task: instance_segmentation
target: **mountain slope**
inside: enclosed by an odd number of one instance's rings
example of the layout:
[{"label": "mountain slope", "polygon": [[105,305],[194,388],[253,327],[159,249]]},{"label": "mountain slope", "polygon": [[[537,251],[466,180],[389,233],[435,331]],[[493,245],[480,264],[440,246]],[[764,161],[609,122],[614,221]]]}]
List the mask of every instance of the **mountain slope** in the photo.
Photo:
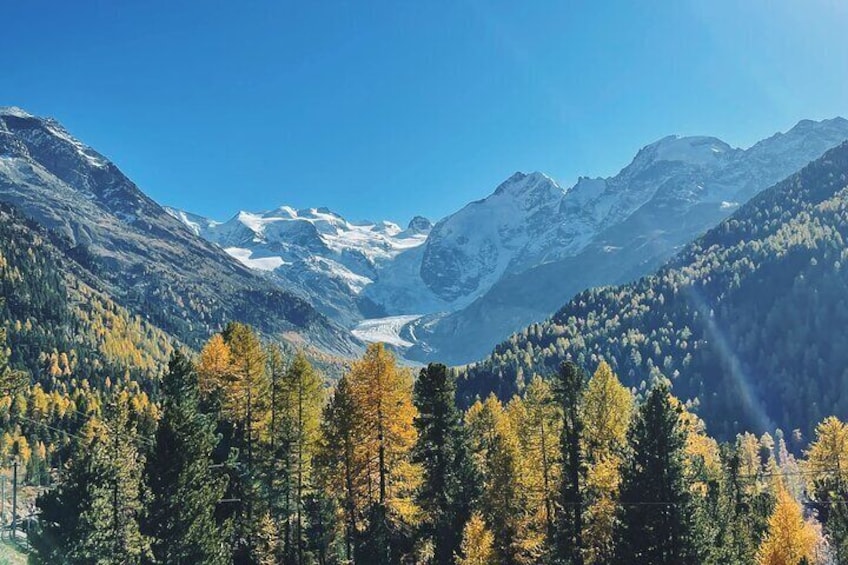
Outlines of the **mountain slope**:
[{"label": "mountain slope", "polygon": [[47,384],[48,390],[54,386],[56,377],[86,380],[93,386],[102,385],[106,377],[114,379],[128,377],[147,384],[160,375],[171,353],[173,338],[151,324],[141,316],[133,315],[113,301],[99,289],[102,283],[83,269],[59,247],[64,243],[60,236],[26,219],[7,205],[0,203],[0,322],[7,332],[6,343],[11,351],[11,361],[14,366],[28,371],[36,382]]},{"label": "mountain slope", "polygon": [[269,335],[302,336],[309,342],[332,351],[351,352],[356,346],[350,335],[333,325],[303,300],[258,275],[190,231],[137,188],[112,162],[72,137],[55,120],[38,118],[16,108],[0,108],[0,199],[67,239],[67,253],[104,283],[104,290],[132,311],[146,316],[156,325],[194,346],[229,319],[250,322]]},{"label": "mountain slope", "polygon": [[533,373],[548,373],[568,356],[589,367],[602,358],[608,360],[629,385],[643,387],[651,377],[661,374],[673,379],[676,395],[697,400],[700,414],[725,438],[747,427],[763,431],[778,425],[786,429],[801,428],[806,434],[822,416],[848,413],[848,344],[839,330],[848,324],[848,246],[848,142],[758,196],[686,249],[655,275],[624,286],[599,288],[580,293],[547,321],[530,326],[497,347],[488,358],[466,369],[459,388],[465,402],[493,391],[505,397],[522,388]]},{"label": "mountain slope", "polygon": [[[582,179],[562,197],[557,214],[533,219],[538,234],[521,247],[495,283],[466,307],[446,315],[419,319],[412,328],[420,343],[407,352],[407,357],[422,360],[438,357],[454,365],[480,358],[498,341],[519,328],[546,317],[577,292],[593,286],[627,282],[652,271],[697,236],[718,223],[754,195],[797,170],[848,138],[848,120],[838,118],[819,122],[804,120],[784,134],[777,134],[745,150],[732,148],[718,139],[706,137],[667,137],[642,149],[625,169],[610,179]],[[427,250],[440,235],[440,227],[451,219],[438,223],[431,235]]]}]

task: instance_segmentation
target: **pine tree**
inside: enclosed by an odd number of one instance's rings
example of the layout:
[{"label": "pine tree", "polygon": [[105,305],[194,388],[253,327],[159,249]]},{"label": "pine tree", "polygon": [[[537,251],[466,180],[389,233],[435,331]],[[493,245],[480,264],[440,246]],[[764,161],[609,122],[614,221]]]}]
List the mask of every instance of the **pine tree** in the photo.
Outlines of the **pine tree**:
[{"label": "pine tree", "polygon": [[812,504],[816,509],[819,520],[822,524],[839,562],[848,562],[848,426],[835,417],[828,417],[816,427],[816,438],[807,451],[807,460],[805,464],[808,491],[812,497]]},{"label": "pine tree", "polygon": [[347,561],[352,561],[362,510],[366,502],[364,485],[365,465],[362,455],[363,446],[358,442],[359,430],[362,419],[352,393],[348,376],[344,375],[339,381],[324,411],[321,426],[321,442],[317,459],[319,464],[322,489],[329,497],[338,501],[343,513],[344,535],[344,556]]},{"label": "pine tree", "polygon": [[285,428],[290,431],[290,437],[286,439],[290,454],[290,462],[288,476],[292,477],[291,493],[294,510],[294,543],[291,549],[295,563],[301,565],[304,561],[303,516],[305,495],[311,484],[312,476],[312,462],[317,450],[320,438],[320,424],[321,410],[324,404],[323,380],[310,364],[302,353],[297,353],[285,374],[283,389],[284,395],[285,417],[289,423]]},{"label": "pine tree", "polygon": [[150,557],[150,539],[142,534],[139,521],[144,515],[142,474],[144,462],[137,447],[138,437],[129,416],[128,397],[122,393],[116,400],[107,425],[95,418],[90,419],[84,426],[58,487],[40,497],[36,505],[40,508],[39,526],[33,538],[34,560],[39,563],[95,564],[100,565],[139,564]]},{"label": "pine tree", "polygon": [[231,474],[227,498],[239,499],[233,518],[235,548],[234,557],[236,562],[257,563],[261,556],[260,538],[262,528],[268,526],[262,522],[267,510],[267,497],[263,496],[258,452],[261,439],[267,428],[270,400],[266,353],[259,338],[252,328],[242,323],[229,323],[223,333],[223,339],[230,353],[230,366],[225,376],[222,397],[222,416],[233,424],[231,440],[237,454],[235,472]]},{"label": "pine tree", "polygon": [[307,542],[307,550],[310,551],[319,565],[326,565],[330,562],[337,524],[336,515],[336,507],[331,499],[324,494],[320,489],[316,489],[307,495],[304,501],[304,510],[307,524],[305,534]]},{"label": "pine tree", "polygon": [[226,385],[231,381],[231,351],[221,334],[214,334],[201,350],[197,368],[200,391],[207,396],[214,393],[221,393]]},{"label": "pine tree", "polygon": [[527,510],[519,480],[519,460],[521,455],[518,447],[519,443],[514,430],[501,403],[491,394],[484,402],[477,402],[466,412],[466,422],[471,435],[473,453],[476,463],[482,474],[483,491],[480,500],[480,509],[495,538],[495,549],[499,563],[510,564],[518,563],[521,550],[521,534],[524,528]]},{"label": "pine tree", "polygon": [[287,362],[279,345],[270,343],[266,348],[267,371],[269,382],[269,417],[263,445],[262,475],[269,514],[277,530],[276,535],[278,544],[281,549],[283,561],[291,564],[294,560],[294,548],[292,532],[292,447],[293,435],[290,408],[284,391]]},{"label": "pine tree", "polygon": [[[0,328],[0,394],[6,395],[10,395],[22,389],[29,382],[29,375],[23,371],[12,369],[9,363],[9,356],[6,347],[7,332],[5,328]],[[0,299],[0,305],[2,305],[2,299]]]},{"label": "pine tree", "polygon": [[522,481],[527,498],[527,504],[532,508],[538,509],[531,518],[529,529],[534,537],[540,541],[540,554],[552,551],[555,540],[556,505],[560,489],[561,461],[560,444],[562,433],[563,418],[552,387],[547,381],[535,375],[525,389],[518,421],[513,425],[524,432],[518,434],[520,448],[522,455]]},{"label": "pine tree", "polygon": [[362,419],[362,425],[358,427],[361,443],[370,454],[368,468],[369,496],[372,502],[393,506],[402,514],[411,514],[415,509],[411,504],[411,497],[417,485],[416,470],[410,464],[411,450],[415,443],[417,434],[413,423],[417,412],[412,401],[412,378],[408,370],[398,367],[394,356],[381,344],[373,344],[368,346],[364,356],[352,364],[349,379],[352,395]]},{"label": "pine tree", "polygon": [[692,503],[684,481],[684,451],[686,439],[679,423],[679,411],[675,408],[667,385],[659,382],[651,389],[636,418],[628,437],[632,454],[624,470],[621,487],[619,524],[615,534],[616,562],[621,564],[648,563],[655,565],[677,565],[698,563]]},{"label": "pine tree", "polygon": [[[411,462],[411,451],[417,436],[413,423],[417,412],[412,402],[412,377],[408,370],[398,367],[394,357],[382,344],[372,344],[367,349],[364,356],[353,363],[348,375],[351,397],[356,408],[358,422],[354,428],[356,468],[361,474],[353,480],[365,487],[366,505],[364,509],[366,532],[358,551],[360,562],[364,554],[377,565],[390,556],[396,556],[406,548],[409,525],[417,519],[418,509],[414,503],[413,496],[420,480],[420,468]],[[383,547],[374,539],[381,539],[390,546]]]},{"label": "pine tree", "polygon": [[266,353],[257,335],[249,326],[239,323],[229,323],[223,334],[223,339],[230,352],[230,369],[227,375],[228,380],[225,397],[225,414],[240,426],[245,448],[245,460],[248,467],[254,464],[254,450],[265,425],[269,406],[269,381],[266,369]]},{"label": "pine tree", "polygon": [[413,460],[423,468],[423,481],[415,499],[425,514],[423,534],[432,540],[434,547],[433,562],[439,565],[450,565],[459,549],[463,527],[471,515],[472,505],[478,495],[477,476],[470,457],[467,435],[461,424],[462,417],[455,403],[455,381],[453,375],[442,364],[430,364],[420,372],[414,388],[414,400],[418,413],[415,421],[418,437],[413,453]]},{"label": "pine tree", "polygon": [[223,497],[226,487],[226,477],[210,468],[212,461],[211,457],[217,443],[214,419],[199,412],[199,390],[196,373],[189,360],[177,350],[169,363],[169,371],[162,383],[163,413],[156,435],[155,447],[147,463],[147,477],[152,496],[147,530],[154,540],[153,552],[159,562],[177,565],[187,565],[196,563],[223,564],[229,562],[225,541],[215,517],[216,506]]},{"label": "pine tree", "polygon": [[582,371],[574,363],[566,362],[561,365],[558,375],[557,392],[561,406],[562,420],[560,443],[560,456],[562,465],[559,500],[559,514],[557,519],[556,552],[556,562],[574,565],[582,565],[584,545],[583,534],[583,520],[584,504],[583,495],[586,470],[582,448],[584,426],[581,406],[585,388],[585,378]]}]

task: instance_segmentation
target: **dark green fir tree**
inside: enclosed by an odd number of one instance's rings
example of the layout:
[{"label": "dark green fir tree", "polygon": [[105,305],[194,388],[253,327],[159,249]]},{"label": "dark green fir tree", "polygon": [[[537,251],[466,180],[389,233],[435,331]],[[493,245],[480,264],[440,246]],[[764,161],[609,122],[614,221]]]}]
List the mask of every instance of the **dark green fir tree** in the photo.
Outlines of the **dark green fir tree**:
[{"label": "dark green fir tree", "polygon": [[632,426],[629,439],[632,455],[623,472],[620,502],[620,514],[615,536],[616,562],[621,565],[637,563],[656,565],[682,565],[699,563],[693,506],[684,478],[684,449],[686,438],[679,422],[679,409],[673,405],[668,385],[660,382],[651,389]]},{"label": "dark green fir tree", "polygon": [[583,493],[586,471],[581,445],[581,439],[583,432],[583,423],[580,406],[587,381],[582,370],[573,362],[565,362],[560,367],[556,388],[562,410],[563,420],[560,445],[562,468],[562,476],[559,499],[560,507],[557,519],[555,562],[570,565],[583,565],[583,516],[584,506]]},{"label": "dark green fir tree", "polygon": [[226,490],[226,476],[212,465],[212,455],[217,444],[216,423],[212,417],[200,412],[198,379],[192,363],[178,350],[172,356],[168,372],[162,384],[163,410],[156,436],[155,446],[146,466],[147,479],[152,496],[151,511],[146,529],[153,539],[153,552],[158,562],[185,565],[196,563],[220,564],[227,563],[229,556],[221,526],[216,522],[215,511]]},{"label": "dark green fir tree", "polygon": [[471,514],[474,501],[479,494],[478,480],[471,457],[466,432],[462,425],[462,416],[455,404],[456,383],[453,376],[443,364],[430,364],[420,372],[414,388],[414,402],[418,411],[415,421],[418,437],[413,454],[414,461],[422,465],[423,471],[423,483],[416,498],[426,517],[423,526],[423,534],[432,540],[434,548],[433,563],[439,565],[451,565],[461,543],[462,531]]}]

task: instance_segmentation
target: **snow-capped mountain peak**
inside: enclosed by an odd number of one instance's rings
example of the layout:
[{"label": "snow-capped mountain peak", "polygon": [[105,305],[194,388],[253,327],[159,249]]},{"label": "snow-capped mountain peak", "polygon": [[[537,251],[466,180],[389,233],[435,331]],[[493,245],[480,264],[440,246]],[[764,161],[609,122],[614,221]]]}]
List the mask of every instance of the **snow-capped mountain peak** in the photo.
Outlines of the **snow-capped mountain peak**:
[{"label": "snow-capped mountain peak", "polygon": [[22,118],[34,118],[33,115],[20,108],[16,106],[0,106],[0,115],[7,116]]},{"label": "snow-capped mountain peak", "polygon": [[525,173],[517,172],[510,177],[496,188],[493,194],[487,198],[501,197],[505,197],[524,200],[535,199],[556,198],[562,196],[563,190],[552,178],[545,174],[540,172]]},{"label": "snow-capped mountain peak", "polygon": [[168,212],[195,232],[219,246],[248,267],[267,272],[294,287],[333,317],[347,321],[358,311],[357,298],[364,289],[378,280],[383,267],[397,256],[420,246],[427,240],[431,226],[427,220],[419,219],[407,231],[391,221],[367,222],[353,222],[325,207],[297,209],[286,205],[264,212],[241,211],[226,222],[219,222],[172,208]]},{"label": "snow-capped mountain peak", "polygon": [[735,151],[730,145],[714,137],[700,136],[682,136],[672,135],[663,138],[645,147],[640,153],[655,162],[662,161],[679,162],[691,165],[705,165],[712,164],[722,157]]}]

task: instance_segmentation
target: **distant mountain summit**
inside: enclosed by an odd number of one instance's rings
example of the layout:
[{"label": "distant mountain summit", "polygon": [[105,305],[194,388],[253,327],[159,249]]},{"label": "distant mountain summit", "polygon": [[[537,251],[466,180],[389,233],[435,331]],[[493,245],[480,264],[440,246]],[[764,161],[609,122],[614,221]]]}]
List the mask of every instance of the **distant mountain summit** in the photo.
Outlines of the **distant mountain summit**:
[{"label": "distant mountain summit", "polygon": [[374,312],[377,307],[362,295],[363,289],[377,281],[382,269],[399,255],[422,245],[426,240],[431,228],[429,221],[421,217],[414,218],[406,230],[391,222],[351,222],[326,208],[296,210],[286,205],[273,210],[255,213],[242,211],[225,222],[214,221],[189,213],[169,208],[168,212],[202,237],[215,244],[250,268],[264,273],[283,287],[293,289],[327,315],[351,327]]},{"label": "distant mountain summit", "polygon": [[302,298],[256,274],[198,235],[202,226],[179,221],[147,196],[110,161],[72,136],[55,120],[36,117],[16,107],[0,108],[0,199],[35,221],[62,236],[67,257],[101,281],[114,300],[188,344],[198,344],[229,319],[250,322],[269,335],[292,336],[333,352],[353,352],[358,345],[350,335],[320,314]]}]

